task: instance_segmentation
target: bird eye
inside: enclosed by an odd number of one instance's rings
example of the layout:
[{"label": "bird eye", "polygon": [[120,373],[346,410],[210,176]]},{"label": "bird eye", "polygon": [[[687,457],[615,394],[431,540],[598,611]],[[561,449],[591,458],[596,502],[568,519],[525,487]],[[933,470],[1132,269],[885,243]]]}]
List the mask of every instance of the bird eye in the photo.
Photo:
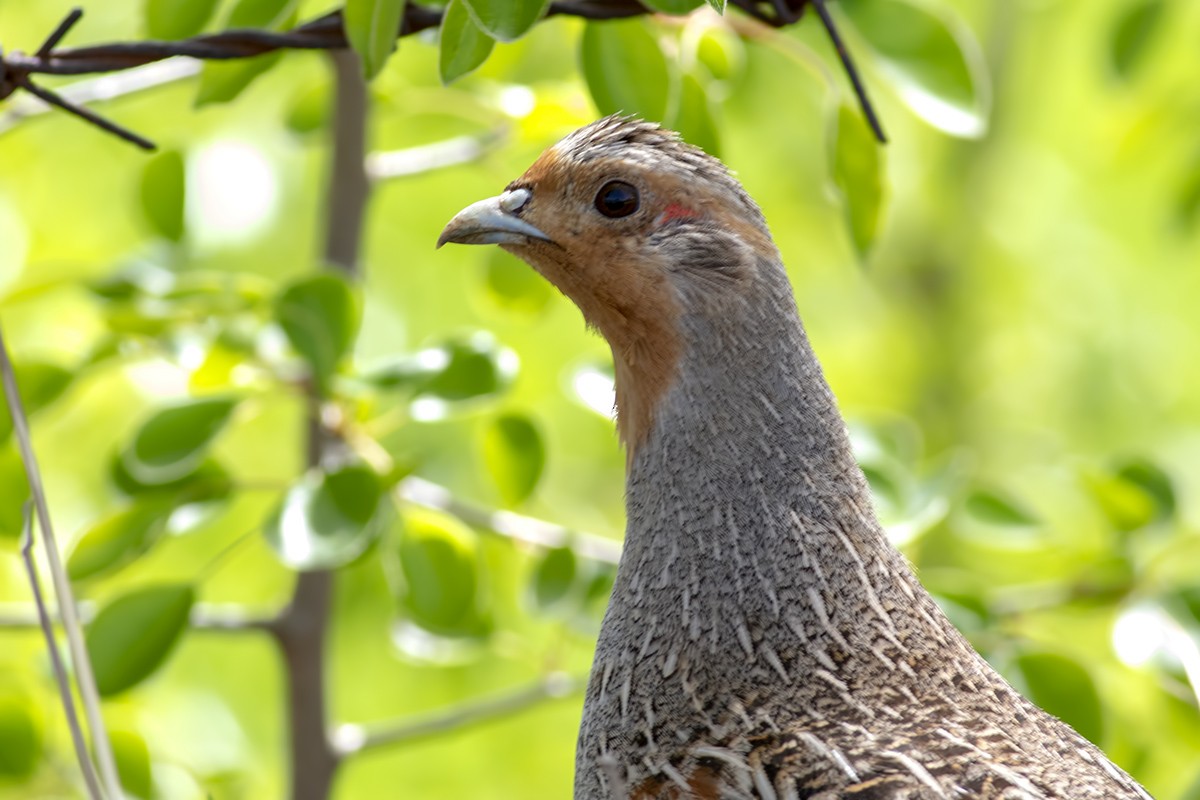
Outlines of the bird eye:
[{"label": "bird eye", "polygon": [[601,188],[595,199],[595,206],[598,211],[607,217],[614,218],[626,217],[634,213],[639,208],[639,196],[636,188],[627,183],[619,181],[610,181]]}]

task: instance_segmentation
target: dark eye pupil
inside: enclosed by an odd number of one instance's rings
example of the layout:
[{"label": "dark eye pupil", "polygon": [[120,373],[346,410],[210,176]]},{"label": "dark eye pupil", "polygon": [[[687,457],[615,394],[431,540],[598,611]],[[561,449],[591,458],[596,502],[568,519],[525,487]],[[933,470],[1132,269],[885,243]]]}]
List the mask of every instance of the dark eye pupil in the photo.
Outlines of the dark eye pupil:
[{"label": "dark eye pupil", "polygon": [[596,196],[595,203],[596,208],[607,217],[616,218],[628,216],[636,211],[639,205],[639,198],[637,190],[630,184],[618,181],[613,181],[604,185]]}]

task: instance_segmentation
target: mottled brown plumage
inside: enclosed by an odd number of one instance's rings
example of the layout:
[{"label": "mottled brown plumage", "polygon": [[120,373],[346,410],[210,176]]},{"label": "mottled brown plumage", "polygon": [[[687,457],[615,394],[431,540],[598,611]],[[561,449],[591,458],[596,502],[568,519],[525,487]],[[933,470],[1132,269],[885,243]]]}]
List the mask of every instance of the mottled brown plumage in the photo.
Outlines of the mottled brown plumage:
[{"label": "mottled brown plumage", "polygon": [[798,318],[790,286],[760,210],[721,163],[647,122],[610,117],[583,128],[548,150],[504,195],[468,207],[448,225],[440,241],[499,244],[524,259],[571,298],[612,346],[617,382],[619,428],[629,453],[627,537],[612,597],[599,638],[578,744],[575,792],[577,800],[753,798],[765,800],[1119,799],[1149,796],[1082,736],[1018,695],[954,629],[886,538],[873,513],[867,485],[851,453],[842,420]]}]

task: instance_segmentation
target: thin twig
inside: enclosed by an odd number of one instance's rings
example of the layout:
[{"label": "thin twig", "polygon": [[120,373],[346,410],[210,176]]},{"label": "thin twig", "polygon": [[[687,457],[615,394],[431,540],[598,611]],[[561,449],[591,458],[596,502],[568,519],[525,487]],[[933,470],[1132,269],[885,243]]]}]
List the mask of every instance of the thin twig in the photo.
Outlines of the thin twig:
[{"label": "thin twig", "polygon": [[[271,631],[277,623],[277,617],[273,615],[257,615],[236,604],[198,604],[192,609],[189,619],[189,628],[200,631],[239,632]],[[13,629],[32,629],[39,625],[39,609],[25,603],[0,603],[0,630]],[[85,625],[96,615],[96,605],[88,601],[79,603],[78,616]],[[47,608],[46,612],[52,624],[61,624],[61,618],[56,609]]]},{"label": "thin twig", "polygon": [[[476,160],[504,143],[510,131],[506,125],[477,136],[460,136],[419,146],[371,153],[367,156],[366,170],[371,181],[381,181],[416,175]],[[58,88],[56,95],[77,108],[93,102],[110,100],[193,77],[200,72],[201,63],[181,58],[168,60],[134,68],[127,72],[84,79]],[[12,107],[0,115],[0,134],[11,129],[25,119],[52,111],[56,106],[22,97]]]},{"label": "thin twig", "polygon": [[69,31],[83,16],[83,9],[76,7],[69,12],[68,16],[63,19],[58,26],[46,39],[36,53],[37,57],[47,58]]},{"label": "thin twig", "polygon": [[[192,77],[200,73],[202,62],[181,58],[163,61],[132,68],[126,72],[101,75],[83,79],[58,87],[55,93],[78,106],[110,100]],[[26,118],[51,112],[56,108],[32,97],[18,96],[7,110],[0,114],[0,133],[10,130]]]},{"label": "thin twig", "polygon": [[3,335],[0,329],[0,372],[13,430],[37,514],[47,560],[75,673],[77,685],[87,718],[100,775],[107,794],[114,798],[122,797],[117,770],[101,713],[99,696],[69,580],[61,560],[50,517],[48,505],[31,439],[27,418],[17,385],[15,373]]},{"label": "thin twig", "polygon": [[843,41],[832,17],[825,5],[825,0],[810,0],[831,40],[852,85],[862,111],[879,142],[885,144],[889,141],[870,101],[853,59]]},{"label": "thin twig", "polygon": [[50,615],[43,596],[34,560],[32,523],[29,500],[23,504],[24,522],[20,550],[25,565],[39,624],[43,633],[72,740],[90,798],[94,800],[102,800],[103,796],[93,762],[89,754],[71,690],[68,676],[56,640]]},{"label": "thin twig", "polygon": [[370,180],[378,181],[411,176],[476,160],[503,142],[508,130],[502,129],[479,136],[460,136],[424,145],[395,150],[372,153],[366,158],[366,169]]},{"label": "thin twig", "polygon": [[555,672],[527,687],[501,695],[473,701],[420,716],[387,723],[341,725],[332,734],[334,745],[342,759],[381,746],[398,744],[455,730],[479,722],[493,720],[517,713],[549,699],[563,698],[581,689],[585,682],[560,672]]},{"label": "thin twig", "polygon": [[15,78],[15,84],[48,104],[73,114],[106,131],[145,150],[152,151],[157,148],[154,143],[85,107],[77,105],[49,90],[35,84],[26,77]]},{"label": "thin twig", "polygon": [[460,500],[444,487],[411,475],[397,486],[396,494],[401,501],[447,513],[474,527],[493,532],[501,536],[543,548],[571,547],[577,554],[591,560],[616,565],[619,560],[621,548],[618,542],[593,534],[578,532],[543,520],[506,511],[489,509]]},{"label": "thin twig", "polygon": [[244,607],[236,604],[201,604],[192,609],[189,619],[189,626],[195,630],[233,633],[254,632],[262,631],[273,632],[278,624],[278,615],[260,616],[247,613]]}]

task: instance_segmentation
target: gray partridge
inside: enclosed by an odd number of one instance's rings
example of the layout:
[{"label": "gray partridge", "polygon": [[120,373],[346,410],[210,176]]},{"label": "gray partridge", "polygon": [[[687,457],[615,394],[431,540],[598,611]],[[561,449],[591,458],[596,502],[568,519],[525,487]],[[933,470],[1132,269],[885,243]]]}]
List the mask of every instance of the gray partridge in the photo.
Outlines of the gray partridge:
[{"label": "gray partridge", "polygon": [[584,127],[550,148],[501,195],[468,206],[447,225],[438,243],[498,244],[527,262],[571,299],[611,345],[615,369],[619,433],[628,453],[626,538],[614,588],[599,636],[577,748],[576,800],[721,798],[901,800],[1149,798],[1146,792],[1090,742],[1019,695],[975,652],[926,592],[875,518],[867,484],[852,455],[844,424],[798,317],[790,285],[760,209],[722,163],[653,124],[610,116]]}]

